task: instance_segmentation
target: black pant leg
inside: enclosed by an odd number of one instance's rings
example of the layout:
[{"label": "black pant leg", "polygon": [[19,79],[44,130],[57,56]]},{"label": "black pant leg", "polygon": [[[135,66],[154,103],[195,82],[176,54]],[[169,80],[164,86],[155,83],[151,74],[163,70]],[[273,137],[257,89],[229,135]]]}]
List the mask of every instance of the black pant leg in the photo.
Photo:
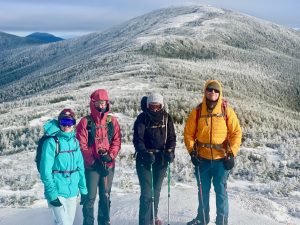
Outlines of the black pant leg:
[{"label": "black pant leg", "polygon": [[101,225],[106,223],[104,222],[110,221],[110,193],[111,191],[114,174],[114,168],[110,168],[108,169],[109,173],[108,176],[105,177],[101,176],[100,177],[98,185],[99,187],[99,195],[98,214],[98,224]]},{"label": "black pant leg", "polygon": [[154,205],[155,217],[157,217],[160,194],[163,181],[164,180],[167,169],[167,165],[161,165],[161,163],[156,164],[156,162],[153,166],[154,182]]},{"label": "black pant leg", "polygon": [[88,191],[87,200],[84,202],[82,210],[83,214],[83,225],[94,225],[94,205],[96,197],[99,180],[99,176],[98,172],[95,171],[90,169],[86,169],[85,172],[86,182]]},{"label": "black pant leg", "polygon": [[139,225],[149,225],[150,223],[151,209],[152,211],[151,202],[151,175],[150,168],[144,165],[141,161],[137,160],[136,163],[136,168],[140,186],[141,191],[140,194],[139,216]]}]

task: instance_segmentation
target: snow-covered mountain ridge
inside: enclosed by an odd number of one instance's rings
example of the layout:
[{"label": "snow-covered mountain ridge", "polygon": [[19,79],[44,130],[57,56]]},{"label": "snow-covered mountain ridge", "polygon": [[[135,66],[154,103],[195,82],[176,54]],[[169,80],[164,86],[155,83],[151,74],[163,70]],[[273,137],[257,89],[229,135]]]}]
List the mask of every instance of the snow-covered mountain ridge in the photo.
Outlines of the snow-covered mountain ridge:
[{"label": "snow-covered mountain ridge", "polygon": [[[244,73],[235,75],[236,70],[232,71],[232,75],[226,79],[232,89],[231,81],[235,81],[235,85],[242,85],[244,80],[251,82],[254,89],[240,87],[242,91],[251,91],[256,92],[263,88],[282,91],[283,93],[264,93],[269,99],[274,97],[281,100],[286,104],[290,103],[290,97],[299,99],[299,80],[295,79],[299,76],[300,36],[298,32],[259,19],[229,11],[206,6],[198,6],[195,7],[170,8],[159,10],[131,20],[119,26],[101,33],[96,33],[57,43],[24,48],[5,54],[5,47],[0,62],[2,61],[0,83],[2,89],[0,93],[0,99],[5,101],[28,95],[66,83],[95,78],[112,73],[128,64],[138,64],[142,62],[147,62],[151,65],[161,67],[158,63],[166,64],[163,59],[176,58],[190,61],[210,59],[205,61],[205,65],[211,62],[230,61],[233,65],[224,65],[226,70],[230,67],[235,67],[234,62],[243,67],[238,71],[246,71],[249,66],[257,74],[248,74]],[[198,76],[212,76],[224,77],[219,70],[204,72],[200,70]],[[183,70],[191,69],[195,73],[198,68],[192,69],[182,63]],[[181,71],[176,69],[168,72],[167,76]],[[299,110],[299,104],[288,104]],[[269,81],[262,86],[261,79]],[[217,65],[207,65],[212,69]],[[287,73],[289,78],[284,81]],[[158,58],[158,62],[153,62],[153,60]],[[294,87],[297,91],[291,91]],[[288,82],[294,80],[298,82]],[[189,76],[194,77],[193,73]]]}]

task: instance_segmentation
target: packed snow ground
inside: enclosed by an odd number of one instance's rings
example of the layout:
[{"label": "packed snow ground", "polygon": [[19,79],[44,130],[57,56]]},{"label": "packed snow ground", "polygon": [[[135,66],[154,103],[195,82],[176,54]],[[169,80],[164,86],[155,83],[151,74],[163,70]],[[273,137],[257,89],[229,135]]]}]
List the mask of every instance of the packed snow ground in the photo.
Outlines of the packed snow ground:
[{"label": "packed snow ground", "polygon": [[[238,191],[237,187],[245,185],[239,182],[230,182],[228,187],[230,206],[230,225],[278,225],[282,224],[289,225],[294,225],[299,224],[299,221],[294,221],[286,222],[289,217],[283,208],[274,212],[274,215],[270,215],[270,209],[277,203],[268,201],[267,202],[260,198],[249,198],[249,195]],[[178,183],[171,186],[170,209],[170,224],[175,225],[183,225],[188,221],[195,217],[198,203],[197,200],[197,188],[195,182],[188,184],[182,184]],[[32,207],[24,209],[20,208],[0,208],[0,225],[53,225],[53,221],[51,211],[47,208],[47,204],[45,200],[38,200]],[[112,195],[111,222],[115,225],[131,225],[138,224],[139,191],[135,185],[131,193],[129,193],[117,188],[113,188]],[[165,184],[162,189],[161,198],[159,208],[159,216],[167,225],[168,213],[168,206],[167,187]],[[210,202],[211,206],[211,220],[210,225],[214,224],[216,212],[214,191],[212,189]],[[78,205],[74,225],[82,225],[82,219],[81,206]],[[277,222],[281,220],[285,222]],[[274,217],[276,213],[277,218]]]},{"label": "packed snow ground", "polygon": [[[255,181],[239,180],[233,179],[230,175],[228,183],[228,187],[230,210],[229,225],[293,225],[300,224],[299,208],[300,209],[298,198],[278,197],[274,195],[269,196],[258,191],[264,184]],[[11,201],[21,199],[26,196],[35,196],[38,200],[34,204],[27,208],[0,208],[0,225],[53,225],[52,217],[45,200],[43,200],[43,186],[39,180],[30,190],[26,190],[22,185],[26,185],[30,181],[23,177],[37,177],[35,166],[33,162],[34,152],[23,152],[12,155],[0,156],[0,163],[2,170],[2,177],[5,181],[7,175],[16,181],[10,184],[19,188],[14,191],[8,184],[0,189],[0,196]],[[120,153],[116,169],[112,191],[112,199],[111,218],[114,225],[138,224],[139,190],[138,179],[134,168],[135,162],[129,158],[133,151],[133,146],[124,144]],[[193,177],[189,181],[179,182],[174,179],[171,180],[170,216],[170,224],[175,225],[184,224],[196,216],[197,206],[197,187]],[[159,211],[159,217],[167,224],[167,180],[166,178],[162,190]],[[180,144],[177,150],[177,156],[173,165],[171,163],[171,178],[178,178],[178,163],[185,160],[183,148]],[[212,187],[210,204],[211,206],[211,225],[215,224],[215,198],[213,189]],[[82,225],[82,219],[81,206],[78,206],[77,214],[74,225]],[[10,195],[16,195],[15,199]],[[275,158],[270,156],[270,160]],[[23,173],[22,177],[19,173]],[[299,195],[298,191],[295,195]],[[17,204],[14,206],[21,206]],[[25,172],[29,173],[24,175]]]}]

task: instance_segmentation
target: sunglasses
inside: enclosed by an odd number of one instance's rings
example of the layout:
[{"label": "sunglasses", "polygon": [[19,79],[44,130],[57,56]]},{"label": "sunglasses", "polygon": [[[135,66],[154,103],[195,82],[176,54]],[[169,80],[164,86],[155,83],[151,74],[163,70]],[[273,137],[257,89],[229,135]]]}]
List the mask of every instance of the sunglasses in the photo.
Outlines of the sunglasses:
[{"label": "sunglasses", "polygon": [[160,104],[152,104],[150,103],[148,107],[150,111],[160,111],[162,109],[162,105]]},{"label": "sunglasses", "polygon": [[205,90],[211,93],[214,91],[216,93],[220,93],[220,91],[212,88],[208,88]]},{"label": "sunglasses", "polygon": [[76,124],[76,120],[75,119],[67,118],[62,118],[59,123],[61,124],[59,125],[66,127],[66,126],[70,127]]}]

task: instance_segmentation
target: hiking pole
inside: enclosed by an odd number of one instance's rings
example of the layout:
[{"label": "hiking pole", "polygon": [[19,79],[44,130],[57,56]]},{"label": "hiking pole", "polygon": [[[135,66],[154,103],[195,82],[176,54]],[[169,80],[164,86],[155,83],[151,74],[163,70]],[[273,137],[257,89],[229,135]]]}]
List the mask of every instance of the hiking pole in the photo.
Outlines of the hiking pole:
[{"label": "hiking pole", "polygon": [[150,164],[151,180],[151,191],[152,207],[152,219],[153,225],[155,225],[155,219],[154,204],[154,188],[153,173],[153,164]]},{"label": "hiking pole", "polygon": [[170,225],[170,201],[169,203],[170,199],[170,162],[168,162],[168,225]]},{"label": "hiking pole", "polygon": [[227,224],[225,222],[225,210],[227,205],[227,211],[228,209],[228,200],[227,185],[227,179],[224,184],[224,188],[223,201],[223,214],[222,225],[223,225]]},{"label": "hiking pole", "polygon": [[206,224],[206,220],[205,216],[204,205],[203,197],[202,186],[201,177],[200,170],[200,166],[196,166],[198,174],[199,186],[200,197],[202,206],[202,210],[203,216],[204,224]]},{"label": "hiking pole", "polygon": [[[104,183],[105,193],[106,199],[107,209],[106,207],[107,213],[107,219],[111,220],[110,219],[110,208],[108,188],[108,181],[109,171],[106,177],[105,175],[103,178],[104,179]],[[108,170],[107,165],[106,163],[102,163],[105,165],[103,165],[105,170]]]}]

